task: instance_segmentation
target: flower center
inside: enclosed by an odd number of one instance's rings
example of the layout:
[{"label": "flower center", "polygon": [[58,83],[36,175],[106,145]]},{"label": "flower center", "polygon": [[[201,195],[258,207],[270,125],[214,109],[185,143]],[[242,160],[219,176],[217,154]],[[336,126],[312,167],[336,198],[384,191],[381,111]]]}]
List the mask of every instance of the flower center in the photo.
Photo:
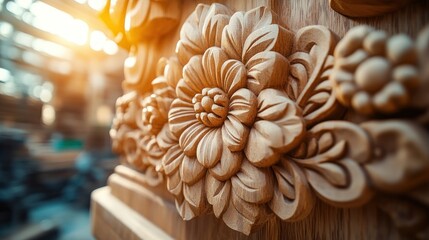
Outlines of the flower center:
[{"label": "flower center", "polygon": [[224,91],[219,88],[204,88],[201,94],[196,94],[192,100],[192,102],[194,105],[194,110],[196,114],[196,118],[202,123],[209,127],[217,127],[223,124],[223,123],[226,118],[228,111],[229,100],[227,95]]}]

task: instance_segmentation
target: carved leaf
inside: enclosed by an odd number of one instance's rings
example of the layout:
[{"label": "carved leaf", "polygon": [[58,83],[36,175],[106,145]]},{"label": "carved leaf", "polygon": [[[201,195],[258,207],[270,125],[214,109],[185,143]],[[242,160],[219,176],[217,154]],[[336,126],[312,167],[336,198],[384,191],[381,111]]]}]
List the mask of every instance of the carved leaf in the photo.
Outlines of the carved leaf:
[{"label": "carved leaf", "polygon": [[282,159],[278,165],[273,166],[273,171],[277,180],[275,184],[273,197],[269,204],[269,205],[273,212],[283,220],[290,221],[295,221],[303,219],[310,213],[314,206],[315,200],[309,185],[307,182],[305,174],[294,162],[287,159]]},{"label": "carved leaf", "polygon": [[394,192],[402,192],[413,188],[429,179],[429,150],[427,144],[429,141],[429,137],[425,130],[413,123],[404,121],[395,121],[391,120],[380,122],[374,121],[362,123],[362,126],[371,136],[374,140],[376,148],[374,150],[376,155],[374,160],[366,164],[365,167],[373,183],[376,187],[385,191]]},{"label": "carved leaf", "polygon": [[286,86],[286,90],[304,111],[303,112],[307,125],[313,125],[336,114],[340,114],[342,110],[340,105],[337,102],[329,81],[329,77],[333,64],[333,60],[332,53],[336,43],[336,39],[330,30],[321,26],[310,26],[301,29],[297,32],[294,43],[293,54],[288,58],[290,62],[291,75],[289,78],[290,83]]},{"label": "carved leaf", "polygon": [[[371,147],[370,141],[365,131],[356,125],[347,122],[337,121],[328,121],[317,125],[308,132],[306,141],[308,146],[311,146],[310,141],[315,143],[316,147],[310,147],[308,152],[312,157],[301,159],[293,159],[297,164],[304,169],[307,180],[320,198],[333,205],[347,207],[354,206],[358,206],[369,200],[371,194],[363,168],[359,163],[363,163],[369,160],[371,155],[370,151]],[[331,142],[324,145],[320,145],[322,137]],[[325,134],[331,132],[331,136]],[[317,139],[313,141],[311,139]]]},{"label": "carved leaf", "polygon": [[262,167],[273,165],[279,158],[280,154],[287,152],[297,146],[305,133],[304,122],[294,102],[289,99],[284,92],[273,89],[265,89],[258,95],[258,109],[257,120],[254,124],[250,132],[247,145],[244,151],[250,162],[257,166]]}]

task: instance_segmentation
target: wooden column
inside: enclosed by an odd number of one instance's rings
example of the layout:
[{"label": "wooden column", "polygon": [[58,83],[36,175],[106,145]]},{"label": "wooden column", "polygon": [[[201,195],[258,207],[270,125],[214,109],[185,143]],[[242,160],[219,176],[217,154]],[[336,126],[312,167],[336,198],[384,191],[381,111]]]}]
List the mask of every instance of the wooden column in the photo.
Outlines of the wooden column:
[{"label": "wooden column", "polygon": [[369,1],[223,1],[219,3],[172,0],[151,1],[108,1],[101,15],[116,36],[118,44],[129,49],[129,55],[124,64],[125,78],[123,84],[124,95],[117,100],[115,121],[110,132],[114,149],[123,162],[109,179],[108,186],[93,192],[92,218],[94,235],[99,239],[336,239],[429,239],[429,143],[428,122],[429,98],[429,27],[424,27],[429,21],[429,1],[395,1],[389,6]]}]

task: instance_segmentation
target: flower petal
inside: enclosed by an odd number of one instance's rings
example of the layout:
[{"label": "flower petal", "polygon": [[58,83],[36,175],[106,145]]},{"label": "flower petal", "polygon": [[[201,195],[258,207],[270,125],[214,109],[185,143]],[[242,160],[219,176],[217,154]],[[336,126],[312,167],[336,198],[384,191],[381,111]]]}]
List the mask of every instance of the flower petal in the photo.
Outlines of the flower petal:
[{"label": "flower petal", "polygon": [[221,46],[221,42],[222,34],[224,27],[228,24],[230,16],[233,12],[225,6],[221,4],[216,4],[212,4],[205,18],[202,28],[203,37],[207,43],[208,47],[213,46]]},{"label": "flower petal", "polygon": [[179,146],[180,145],[174,145],[166,152],[162,159],[162,164],[166,175],[170,175],[173,172],[178,169],[182,162],[184,157],[184,155]]},{"label": "flower petal", "polygon": [[206,185],[206,189],[207,199],[209,203],[213,206],[213,211],[215,215],[218,219],[221,215],[226,209],[228,205],[231,191],[231,183],[232,182],[228,181],[223,182],[218,180],[210,174],[207,174],[205,183]]},{"label": "flower petal", "polygon": [[267,120],[271,120],[271,121],[279,119],[284,113],[289,104],[290,105],[294,103],[290,100],[284,92],[274,89],[266,89],[259,93],[258,100],[258,117]]},{"label": "flower petal", "polygon": [[249,137],[245,151],[247,158],[255,165],[261,167],[266,167],[275,164],[278,160],[280,155],[291,150],[299,144],[305,133],[305,123],[300,110],[293,101],[288,98],[284,92],[273,89],[267,89],[262,91],[258,97],[258,111],[257,118],[262,119],[254,123],[253,127],[250,132]]},{"label": "flower petal", "polygon": [[221,45],[222,47],[230,58],[238,60],[241,60],[242,50],[244,40],[242,34],[243,28],[244,16],[243,12],[236,12],[230,19],[229,23],[224,29],[222,35]]},{"label": "flower petal", "polygon": [[189,128],[191,125],[195,125],[198,121],[195,117],[195,113],[193,107],[193,105],[180,99],[175,99],[172,104],[170,109],[168,118],[169,120],[169,127],[171,132],[177,137],[178,137],[182,134],[184,130]]},{"label": "flower petal", "polygon": [[202,58],[203,64],[207,78],[211,83],[210,85],[204,86],[207,87],[217,87],[222,88],[221,70],[223,64],[228,58],[224,51],[220,48],[216,47],[210,47],[204,54]]},{"label": "flower petal", "polygon": [[238,151],[242,150],[245,146],[247,142],[247,138],[249,133],[249,129],[239,121],[236,117],[232,115],[228,115],[227,119],[224,121],[224,125],[222,127],[222,132],[223,140],[228,148],[232,151]]},{"label": "flower petal", "polygon": [[193,208],[198,209],[203,209],[205,204],[205,188],[204,179],[201,179],[194,184],[190,185],[186,184],[184,184],[183,188],[183,192],[185,199]]},{"label": "flower petal", "polygon": [[222,133],[220,128],[214,128],[202,137],[201,141],[199,141],[197,151],[196,153],[197,159],[204,167],[209,168],[213,167],[217,163],[218,163],[221,158],[222,154]]},{"label": "flower petal", "polygon": [[165,124],[160,132],[156,137],[158,143],[160,148],[165,151],[167,150],[178,143],[178,139],[170,130],[168,122],[167,124]]},{"label": "flower petal", "polygon": [[206,172],[204,167],[195,159],[197,158],[190,158],[186,156],[184,156],[182,164],[180,170],[180,174],[183,182],[187,184],[193,184],[202,178]]},{"label": "flower petal", "polygon": [[176,196],[178,196],[182,194],[182,181],[180,175],[180,171],[175,171],[175,172],[167,177],[167,188],[169,192]]},{"label": "flower petal", "polygon": [[241,88],[242,88],[246,87],[247,83],[246,74],[247,71],[245,67],[241,62],[234,60],[227,60],[227,61],[223,63],[221,71],[222,83],[222,89],[227,93],[230,98],[234,92]]},{"label": "flower petal", "polygon": [[[210,82],[208,78],[207,80],[205,73],[205,70],[202,64],[202,56],[200,55],[196,55],[191,58],[188,63],[184,66],[183,71],[183,79],[188,87],[190,92],[192,92],[194,96],[197,93],[201,93],[202,89],[208,86],[210,86]],[[177,95],[180,97],[179,93]]]},{"label": "flower petal", "polygon": [[230,100],[229,113],[230,114],[236,117],[239,121],[248,126],[250,126],[253,124],[256,114],[257,99],[255,94],[249,90],[245,88],[241,88],[233,94]]},{"label": "flower petal", "polygon": [[268,201],[272,198],[273,194],[273,175],[269,168],[260,168],[253,166],[249,161],[245,160],[242,163],[240,171],[236,175],[231,178],[232,188],[235,194],[242,199],[250,203],[255,203],[259,204],[264,203]]},{"label": "flower petal", "polygon": [[195,122],[195,123],[186,128],[180,136],[179,140],[179,144],[182,149],[186,155],[192,157],[196,155],[196,151],[199,143],[201,139],[205,136],[210,129],[203,124],[198,121]]},{"label": "flower petal", "polygon": [[288,78],[289,70],[289,61],[282,55],[276,52],[272,51],[268,51],[264,52],[259,52],[253,55],[246,64],[246,68],[248,69],[247,76],[248,80],[247,87],[251,90],[258,95],[261,90],[271,87],[276,88],[280,87],[285,84],[284,80]]},{"label": "flower petal", "polygon": [[229,179],[240,169],[242,161],[244,155],[242,151],[235,152],[231,152],[225,144],[222,144],[223,146],[222,154],[221,159],[215,166],[210,169],[209,170],[212,175],[217,179],[221,181],[224,181]]}]

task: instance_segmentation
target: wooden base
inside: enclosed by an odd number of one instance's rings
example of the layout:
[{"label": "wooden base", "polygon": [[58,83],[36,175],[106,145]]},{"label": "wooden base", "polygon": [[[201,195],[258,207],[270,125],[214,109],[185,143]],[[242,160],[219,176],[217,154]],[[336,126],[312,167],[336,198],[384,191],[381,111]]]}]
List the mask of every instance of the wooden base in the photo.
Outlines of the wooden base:
[{"label": "wooden base", "polygon": [[283,222],[274,218],[249,236],[234,231],[229,228],[212,214],[205,215],[189,221],[183,221],[179,215],[171,198],[164,196],[160,193],[162,186],[158,187],[158,194],[153,192],[152,188],[144,185],[136,176],[140,176],[135,171],[121,166],[116,171],[109,179],[109,186],[94,191],[92,195],[92,220],[94,236],[98,239],[218,239],[279,239],[377,239],[381,236],[386,239],[401,239],[407,237],[399,234],[389,218],[371,203],[364,207],[351,209],[338,209],[320,202],[316,204],[315,209],[311,215],[303,221],[292,223]]},{"label": "wooden base", "polygon": [[172,238],[144,217],[136,212],[112,195],[110,187],[104,187],[94,191],[92,194],[92,204],[91,208],[92,224],[92,229],[94,236],[98,239],[112,239],[116,240],[125,239],[170,239]]}]

